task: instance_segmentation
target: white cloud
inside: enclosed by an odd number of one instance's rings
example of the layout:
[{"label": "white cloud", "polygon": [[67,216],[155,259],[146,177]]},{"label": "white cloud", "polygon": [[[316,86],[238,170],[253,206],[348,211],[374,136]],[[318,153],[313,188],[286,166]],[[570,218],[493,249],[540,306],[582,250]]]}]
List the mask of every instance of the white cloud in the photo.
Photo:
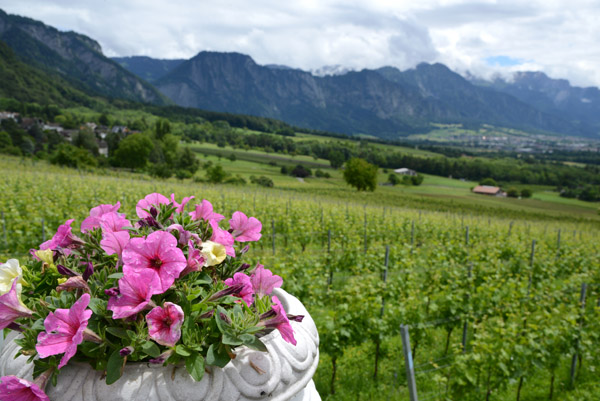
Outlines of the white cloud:
[{"label": "white cloud", "polygon": [[[405,0],[313,0],[285,2],[277,0],[179,1],[174,4],[165,0],[78,0],[0,0],[0,9],[37,19],[63,30],[75,30],[99,41],[108,56],[146,55],[157,58],[190,58],[202,50],[235,51],[251,55],[260,64],[282,64],[305,69],[338,64],[357,69],[392,65],[405,70],[422,61],[444,63],[455,70],[489,76],[495,73],[507,74],[515,70],[533,69],[543,71],[555,78],[566,78],[579,85],[600,85],[600,23],[600,3],[593,0],[501,0],[422,0],[418,2]],[[491,66],[484,60],[500,56],[526,61],[516,66]]]}]

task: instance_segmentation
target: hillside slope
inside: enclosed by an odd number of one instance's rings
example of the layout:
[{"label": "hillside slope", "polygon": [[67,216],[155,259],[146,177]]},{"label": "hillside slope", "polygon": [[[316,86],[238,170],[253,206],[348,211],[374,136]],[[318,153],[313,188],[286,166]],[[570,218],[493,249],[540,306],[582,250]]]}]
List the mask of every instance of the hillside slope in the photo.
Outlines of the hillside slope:
[{"label": "hillside slope", "polygon": [[35,20],[14,15],[9,15],[0,9],[0,39],[10,46],[19,58],[26,63],[52,73],[57,73],[74,86],[87,92],[111,98],[119,98],[157,104],[169,104],[168,100],[157,91],[154,87],[123,68],[117,63],[103,55],[99,44],[86,36],[72,32],[62,32]]}]

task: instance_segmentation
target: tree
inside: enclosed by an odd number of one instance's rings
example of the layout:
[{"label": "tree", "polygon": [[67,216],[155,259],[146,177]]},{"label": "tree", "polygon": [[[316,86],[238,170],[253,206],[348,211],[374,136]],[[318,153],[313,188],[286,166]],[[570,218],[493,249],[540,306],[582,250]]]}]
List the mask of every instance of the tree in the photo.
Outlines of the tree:
[{"label": "tree", "polygon": [[7,132],[3,131],[0,131],[0,149],[8,148],[13,146],[13,144],[10,136]]},{"label": "tree", "polygon": [[208,181],[211,183],[221,183],[227,177],[227,173],[223,170],[222,166],[217,164],[211,167],[207,168],[206,172]]},{"label": "tree", "polygon": [[115,158],[118,165],[132,169],[145,167],[147,163],[150,154],[154,146],[151,139],[141,133],[137,133],[129,136],[122,140],[119,144],[119,146],[115,152]]},{"label": "tree", "polygon": [[338,150],[331,150],[328,155],[328,157],[327,157],[330,162],[331,167],[336,168],[336,169],[342,166],[344,162],[344,156],[342,152]]},{"label": "tree", "polygon": [[[200,163],[191,149],[186,147],[178,152],[177,160],[175,164],[176,172],[176,176],[178,171],[185,171],[189,172],[189,177],[193,176],[200,167]],[[180,172],[178,177],[182,175]]]},{"label": "tree", "polygon": [[72,140],[72,144],[75,146],[86,149],[91,153],[96,156],[99,154],[99,151],[95,135],[93,132],[87,129],[83,129],[85,130],[81,130],[75,134]]},{"label": "tree", "polygon": [[171,132],[171,129],[169,121],[161,118],[162,119],[157,120],[155,124],[155,134],[157,139],[162,139],[163,137]]},{"label": "tree", "polygon": [[484,179],[478,184],[482,185],[491,186],[497,186],[497,182],[492,178],[488,178],[490,177]]},{"label": "tree", "polygon": [[347,163],[343,174],[345,182],[354,187],[359,191],[365,190],[374,191],[377,184],[377,174],[378,170],[377,166],[370,164],[366,160],[358,158],[352,158]]},{"label": "tree", "polygon": [[105,126],[110,126],[110,121],[109,117],[106,113],[102,113],[98,119],[99,124]]},{"label": "tree", "polygon": [[411,176],[410,178],[412,185],[417,186],[421,185],[424,179],[423,175],[418,174],[414,176]]}]

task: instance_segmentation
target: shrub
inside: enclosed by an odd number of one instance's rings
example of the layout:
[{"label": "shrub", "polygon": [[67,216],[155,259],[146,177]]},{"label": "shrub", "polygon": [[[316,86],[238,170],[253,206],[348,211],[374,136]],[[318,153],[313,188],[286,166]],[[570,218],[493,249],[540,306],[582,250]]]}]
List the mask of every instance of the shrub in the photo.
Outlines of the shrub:
[{"label": "shrub", "polygon": [[315,172],[315,176],[319,178],[330,178],[331,176],[328,172],[324,172],[320,169],[317,169]]},{"label": "shrub", "polygon": [[226,178],[224,182],[228,184],[240,185],[244,185],[248,183],[247,182],[244,178],[239,175],[234,175],[236,176],[233,176]]},{"label": "shrub", "polygon": [[509,197],[516,198],[519,196],[519,192],[517,188],[513,187],[510,187],[507,191],[507,196]]},{"label": "shrub", "polygon": [[532,191],[529,189],[527,188],[525,188],[521,190],[521,197],[526,198],[530,198],[532,195]]},{"label": "shrub", "polygon": [[305,167],[302,165],[298,165],[291,171],[291,175],[297,177],[304,178],[308,177],[312,175],[312,173],[310,169]]},{"label": "shrub", "polygon": [[410,178],[412,185],[417,186],[421,185],[422,181],[423,183],[424,178],[422,175],[418,174],[414,176],[410,176]]},{"label": "shrub", "polygon": [[273,181],[269,178],[264,176],[261,176],[257,178],[255,176],[251,176],[250,179],[252,183],[265,187],[273,187],[274,185]]},{"label": "shrub", "polygon": [[156,177],[163,179],[166,179],[172,176],[172,171],[170,167],[165,163],[158,163],[152,165],[149,170],[151,176]]},{"label": "shrub", "polygon": [[50,158],[50,163],[68,167],[79,168],[89,166],[97,167],[97,161],[87,150],[73,146],[74,145],[63,143],[65,144],[60,144]]},{"label": "shrub", "polygon": [[491,186],[497,186],[497,182],[492,178],[488,178],[490,177],[484,179],[478,184],[482,185]]},{"label": "shrub", "polygon": [[396,173],[392,173],[388,175],[388,183],[389,183],[394,186],[399,184],[402,182]]}]

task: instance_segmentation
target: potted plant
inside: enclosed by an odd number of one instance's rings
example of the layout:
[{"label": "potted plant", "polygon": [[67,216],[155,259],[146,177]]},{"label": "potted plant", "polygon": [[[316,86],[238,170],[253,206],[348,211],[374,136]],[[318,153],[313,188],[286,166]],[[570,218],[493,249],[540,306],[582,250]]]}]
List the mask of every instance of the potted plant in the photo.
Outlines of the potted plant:
[{"label": "potted plant", "polygon": [[15,258],[0,266],[0,329],[12,329],[0,356],[0,400],[155,400],[319,399],[311,379],[318,362],[318,336],[314,323],[300,302],[281,289],[282,279],[259,264],[252,266],[245,259],[249,242],[260,240],[262,225],[258,220],[239,211],[232,214],[227,231],[219,226],[224,216],[214,212],[211,203],[205,199],[190,212],[184,210],[193,197],[186,197],[179,204],[172,193],[170,198],[154,192],[136,204],[137,219],[133,223],[119,211],[120,204],[95,206],[81,225],[81,233],[74,234],[71,219],[59,227],[53,238],[31,251],[31,261],[22,267]]}]

